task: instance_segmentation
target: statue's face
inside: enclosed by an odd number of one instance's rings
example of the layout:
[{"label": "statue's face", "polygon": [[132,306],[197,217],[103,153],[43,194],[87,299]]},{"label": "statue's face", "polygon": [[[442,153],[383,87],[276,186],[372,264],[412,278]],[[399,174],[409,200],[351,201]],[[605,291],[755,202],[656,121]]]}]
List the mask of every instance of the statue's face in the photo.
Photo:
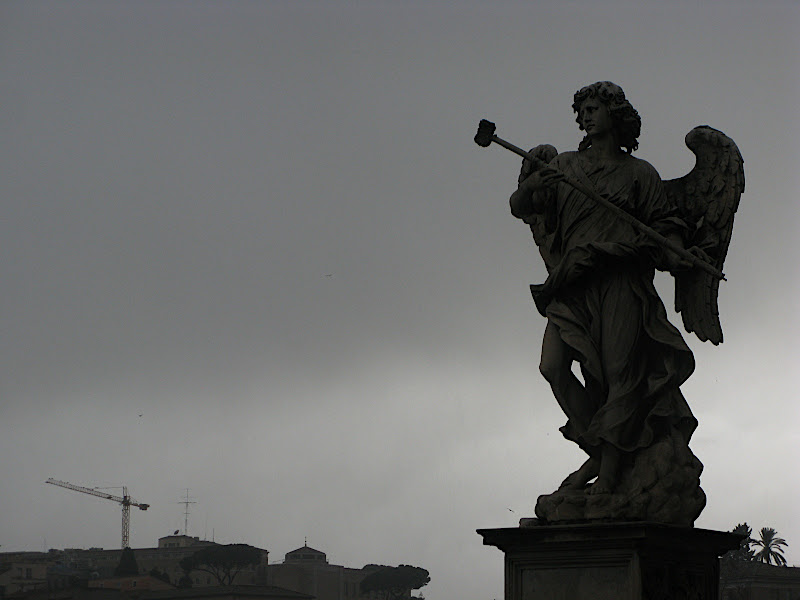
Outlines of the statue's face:
[{"label": "statue's face", "polygon": [[596,136],[609,133],[612,129],[612,120],[610,114],[606,105],[595,98],[589,98],[580,106],[579,119],[581,124],[586,133],[592,136]]}]

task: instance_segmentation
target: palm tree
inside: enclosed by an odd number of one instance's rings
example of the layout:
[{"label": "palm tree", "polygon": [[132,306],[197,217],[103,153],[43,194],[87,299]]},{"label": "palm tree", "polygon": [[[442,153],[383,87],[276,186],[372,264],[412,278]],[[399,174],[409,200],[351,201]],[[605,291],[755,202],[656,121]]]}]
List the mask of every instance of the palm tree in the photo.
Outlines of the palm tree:
[{"label": "palm tree", "polygon": [[788,546],[787,542],[783,538],[777,537],[777,531],[770,527],[763,527],[759,532],[760,538],[752,541],[754,546],[760,547],[753,556],[753,560],[763,562],[769,564],[775,564],[779,566],[786,566],[786,560],[783,554],[782,546]]}]

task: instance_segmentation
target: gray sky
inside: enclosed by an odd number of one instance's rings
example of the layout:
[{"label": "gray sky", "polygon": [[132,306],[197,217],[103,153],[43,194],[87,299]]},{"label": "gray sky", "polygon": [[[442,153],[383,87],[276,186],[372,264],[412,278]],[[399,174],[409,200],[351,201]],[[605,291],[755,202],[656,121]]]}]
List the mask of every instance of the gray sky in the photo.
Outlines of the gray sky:
[{"label": "gray sky", "polygon": [[[543,325],[526,287],[545,278],[529,229],[507,212],[520,161],[501,148],[479,149],[472,141],[479,118],[497,122],[498,134],[526,148],[542,142],[573,150],[581,138],[571,110],[572,93],[587,83],[608,79],[621,84],[644,120],[638,156],[651,162],[666,180],[684,175],[694,164],[682,138],[695,125],[710,124],[736,139],[745,159],[746,184],[719,298],[726,343],[716,348],[687,335],[698,369],[683,390],[700,423],[691,446],[703,463],[708,506],[696,525],[725,530],[742,521],[775,528],[788,540],[788,562],[800,565],[800,485],[795,474],[800,420],[794,375],[800,358],[798,169],[796,156],[800,10],[795,2],[479,2],[78,2],[0,3],[0,180],[3,295],[0,358],[0,543],[5,551],[119,545],[119,506],[43,484],[49,476],[88,486],[126,486],[152,509],[132,514],[131,546],[145,548],[184,524],[180,498],[191,489],[190,534],[267,548],[275,560],[307,540],[337,564],[410,563],[431,570],[427,598],[497,598],[502,596],[502,554],[481,544],[476,528],[513,526],[583,458],[556,430],[565,421],[537,369]],[[659,275],[658,286],[670,307],[673,282]]]}]

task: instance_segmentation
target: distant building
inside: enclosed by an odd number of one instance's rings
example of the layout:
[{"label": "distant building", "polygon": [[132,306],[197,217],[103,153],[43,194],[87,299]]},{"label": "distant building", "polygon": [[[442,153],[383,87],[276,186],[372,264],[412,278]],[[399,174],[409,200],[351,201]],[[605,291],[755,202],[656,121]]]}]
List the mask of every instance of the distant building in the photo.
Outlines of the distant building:
[{"label": "distant building", "polygon": [[[101,548],[81,549],[72,548],[45,552],[20,552],[0,553],[0,597],[19,591],[27,591],[35,589],[62,589],[75,580],[96,580],[112,578],[121,558],[122,549],[105,550]],[[215,542],[205,541],[198,538],[180,535],[170,535],[159,539],[157,548],[133,549],[140,575],[147,575],[153,572],[166,575],[170,583],[177,583],[185,573],[179,566],[182,559],[205,547],[216,545]],[[236,577],[235,584],[252,585],[265,582],[268,552],[263,550],[260,564],[242,571]],[[216,579],[210,574],[194,570],[190,575],[194,587],[218,586]]]},{"label": "distant building", "polygon": [[216,542],[201,541],[198,537],[194,537],[183,535],[174,534],[166,537],[159,538],[158,543],[158,549],[171,548],[192,548],[195,550],[200,546],[205,546],[214,545]]},{"label": "distant building", "polygon": [[104,588],[75,587],[57,592],[40,591],[13,595],[7,600],[314,600],[309,596],[296,592],[271,586],[235,586],[224,586],[197,588],[160,590],[130,589],[125,590]]},{"label": "distant building", "polygon": [[358,569],[329,564],[325,553],[305,545],[300,548],[286,553],[283,563],[269,565],[267,572],[267,583],[313,596],[320,600],[355,600],[361,598],[360,585],[362,579],[375,570],[375,566]]},{"label": "distant building", "polygon": [[780,567],[752,561],[720,560],[720,600],[800,600],[800,568],[792,567]]},{"label": "distant building", "polygon": [[39,589],[47,589],[48,564],[35,555],[44,555],[44,553],[29,553],[33,556],[17,557],[23,559],[11,562],[0,562],[0,594],[6,594],[20,592],[26,592]]},{"label": "distant building", "polygon": [[179,562],[200,549],[217,544],[197,538],[176,534],[160,538],[156,548],[141,548],[132,550],[139,570],[138,576],[115,577],[114,572],[120,563],[122,549],[105,550],[101,548],[52,550],[45,552],[22,552],[0,553],[0,600],[17,598],[31,600],[119,600],[121,594],[128,598],[152,596],[152,600],[168,600],[201,598],[211,600],[249,600],[256,597],[282,600],[375,600],[371,595],[361,596],[360,587],[363,578],[381,568],[375,565],[356,568],[330,564],[325,553],[305,545],[285,554],[283,563],[268,564],[268,552],[262,549],[260,564],[237,573],[234,586],[226,586],[238,590],[236,597],[225,596],[215,577],[208,573],[195,570],[190,573],[192,589],[172,589],[184,575]]},{"label": "distant building", "polygon": [[88,581],[86,587],[90,589],[98,589],[117,590],[126,593],[152,591],[162,591],[175,589],[175,586],[160,579],[149,575],[141,575],[137,576],[113,577],[112,578],[92,580]]},{"label": "distant building", "polygon": [[179,589],[168,592],[155,593],[145,596],[140,600],[314,600],[311,596],[294,591],[273,586],[246,585],[235,585],[233,586]]}]

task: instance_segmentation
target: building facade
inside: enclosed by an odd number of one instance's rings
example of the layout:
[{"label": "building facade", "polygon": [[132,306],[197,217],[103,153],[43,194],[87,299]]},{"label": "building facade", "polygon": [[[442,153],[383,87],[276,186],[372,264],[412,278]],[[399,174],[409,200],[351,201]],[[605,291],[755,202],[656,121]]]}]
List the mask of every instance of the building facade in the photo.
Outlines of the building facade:
[{"label": "building facade", "polygon": [[[51,550],[47,552],[22,552],[0,553],[0,594],[9,594],[19,591],[30,591],[36,589],[59,589],[75,580],[86,580],[91,581],[113,578],[115,570],[120,563],[122,549],[105,550],[101,548],[77,549]],[[140,576],[156,573],[175,585],[185,576],[179,562],[202,548],[217,544],[199,538],[180,535],[161,537],[156,548],[142,548],[133,550]],[[261,562],[254,567],[242,570],[236,575],[235,584],[252,585],[265,581],[268,561],[268,551],[261,550]],[[200,571],[193,571],[189,574],[193,587],[207,587],[219,585],[211,574]]]},{"label": "building facade", "polygon": [[720,560],[720,600],[800,600],[800,568],[794,567],[782,567],[751,561]]},{"label": "building facade", "polygon": [[314,596],[319,600],[356,600],[362,598],[360,591],[361,581],[369,574],[380,568],[373,565],[358,569],[329,564],[325,553],[305,545],[285,554],[284,562],[268,565],[266,583]]}]

